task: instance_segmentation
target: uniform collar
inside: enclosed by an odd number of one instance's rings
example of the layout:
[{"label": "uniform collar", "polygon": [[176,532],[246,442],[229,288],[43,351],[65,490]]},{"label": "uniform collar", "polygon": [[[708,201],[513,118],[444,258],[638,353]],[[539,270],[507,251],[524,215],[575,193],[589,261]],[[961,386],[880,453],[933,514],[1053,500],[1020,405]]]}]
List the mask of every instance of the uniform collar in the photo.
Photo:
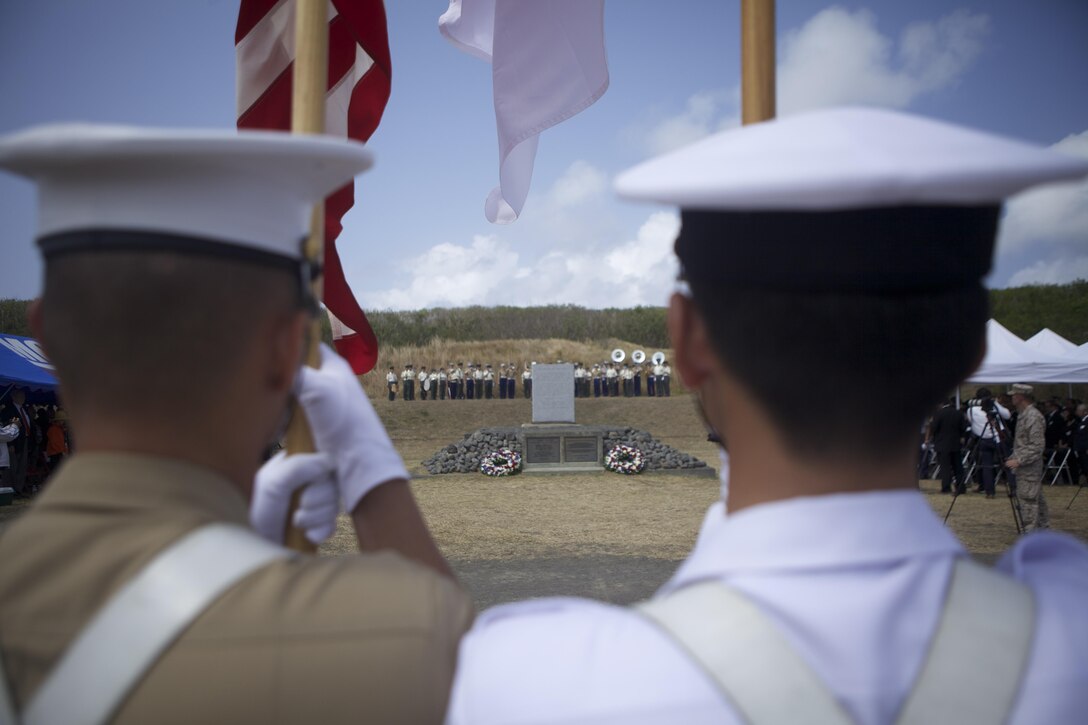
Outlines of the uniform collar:
[{"label": "uniform collar", "polygon": [[660,593],[664,593],[702,579],[727,577],[733,574],[790,570],[839,569],[863,566],[887,566],[910,558],[966,554],[959,542],[934,514],[925,498],[916,491],[883,491],[795,498],[751,507],[726,517],[719,503],[712,507],[705,520],[694,549]]},{"label": "uniform collar", "polygon": [[134,514],[168,511],[172,517],[190,511],[202,517],[248,525],[248,505],[238,488],[221,475],[209,469],[180,460],[127,453],[79,453],[64,464],[46,488],[37,505],[51,507],[77,507],[89,510],[107,508],[114,510],[123,509]]}]

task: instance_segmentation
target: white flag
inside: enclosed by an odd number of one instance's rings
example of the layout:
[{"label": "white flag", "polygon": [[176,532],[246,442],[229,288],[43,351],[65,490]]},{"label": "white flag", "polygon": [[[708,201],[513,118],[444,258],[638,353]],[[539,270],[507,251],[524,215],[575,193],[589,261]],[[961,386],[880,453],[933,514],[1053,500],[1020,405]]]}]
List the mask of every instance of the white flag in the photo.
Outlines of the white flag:
[{"label": "white flag", "polygon": [[500,157],[499,186],[491,192],[485,203],[485,214],[492,223],[510,223],[519,216],[529,190],[539,134],[550,127],[569,118],[593,104],[607,89],[609,81],[603,35],[603,0],[450,0],[449,7],[439,20],[440,31],[459,49],[491,62]]}]

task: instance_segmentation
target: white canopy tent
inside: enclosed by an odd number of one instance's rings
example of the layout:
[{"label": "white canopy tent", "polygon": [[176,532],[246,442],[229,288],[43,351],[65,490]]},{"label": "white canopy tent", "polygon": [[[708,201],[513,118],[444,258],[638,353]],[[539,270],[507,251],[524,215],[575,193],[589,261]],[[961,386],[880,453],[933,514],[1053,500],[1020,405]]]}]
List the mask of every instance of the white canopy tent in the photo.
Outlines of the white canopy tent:
[{"label": "white canopy tent", "polygon": [[981,366],[965,381],[972,383],[1011,383],[1015,382],[1038,383],[1088,383],[1088,355],[1080,348],[1046,328],[1026,342],[992,318],[987,324],[987,351]]},{"label": "white canopy tent", "polygon": [[1033,336],[1025,341],[1028,346],[1041,353],[1063,358],[1072,356],[1079,357],[1079,350],[1078,346],[1048,328],[1044,328]]}]

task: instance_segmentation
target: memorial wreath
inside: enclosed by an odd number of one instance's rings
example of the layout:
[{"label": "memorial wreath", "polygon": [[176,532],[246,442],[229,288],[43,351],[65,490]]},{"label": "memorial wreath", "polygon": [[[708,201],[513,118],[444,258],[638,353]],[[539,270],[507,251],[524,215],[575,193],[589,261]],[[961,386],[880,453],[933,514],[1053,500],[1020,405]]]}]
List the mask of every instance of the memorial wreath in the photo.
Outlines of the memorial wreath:
[{"label": "memorial wreath", "polygon": [[608,470],[627,475],[638,474],[645,468],[645,459],[640,449],[625,445],[617,445],[608,452],[605,459],[605,465]]},{"label": "memorial wreath", "polygon": [[518,473],[521,468],[521,457],[519,453],[507,448],[501,448],[483,456],[480,466],[480,471],[486,475],[495,477],[508,476]]}]

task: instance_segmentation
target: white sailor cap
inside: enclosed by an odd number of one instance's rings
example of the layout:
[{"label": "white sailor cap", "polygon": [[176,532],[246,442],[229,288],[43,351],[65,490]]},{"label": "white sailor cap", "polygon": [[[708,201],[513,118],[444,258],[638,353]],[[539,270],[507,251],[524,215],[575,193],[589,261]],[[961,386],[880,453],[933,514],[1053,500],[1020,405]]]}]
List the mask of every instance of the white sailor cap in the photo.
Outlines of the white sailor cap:
[{"label": "white sailor cap", "polygon": [[359,143],[322,136],[263,131],[174,130],[105,125],[63,124],[35,127],[0,138],[0,168],[31,178],[38,185],[38,242],[45,256],[78,249],[170,249],[247,258],[303,262],[302,240],[308,235],[312,206],[372,165],[372,155]]},{"label": "white sailor cap", "polygon": [[994,135],[894,111],[860,108],[844,108],[815,111],[729,130],[641,164],[618,176],[614,185],[620,197],[680,205],[682,225],[675,247],[687,279],[754,287],[820,291],[828,289],[902,291],[955,288],[978,283],[990,269],[1001,200],[1033,185],[1088,176],[1088,161]]}]

